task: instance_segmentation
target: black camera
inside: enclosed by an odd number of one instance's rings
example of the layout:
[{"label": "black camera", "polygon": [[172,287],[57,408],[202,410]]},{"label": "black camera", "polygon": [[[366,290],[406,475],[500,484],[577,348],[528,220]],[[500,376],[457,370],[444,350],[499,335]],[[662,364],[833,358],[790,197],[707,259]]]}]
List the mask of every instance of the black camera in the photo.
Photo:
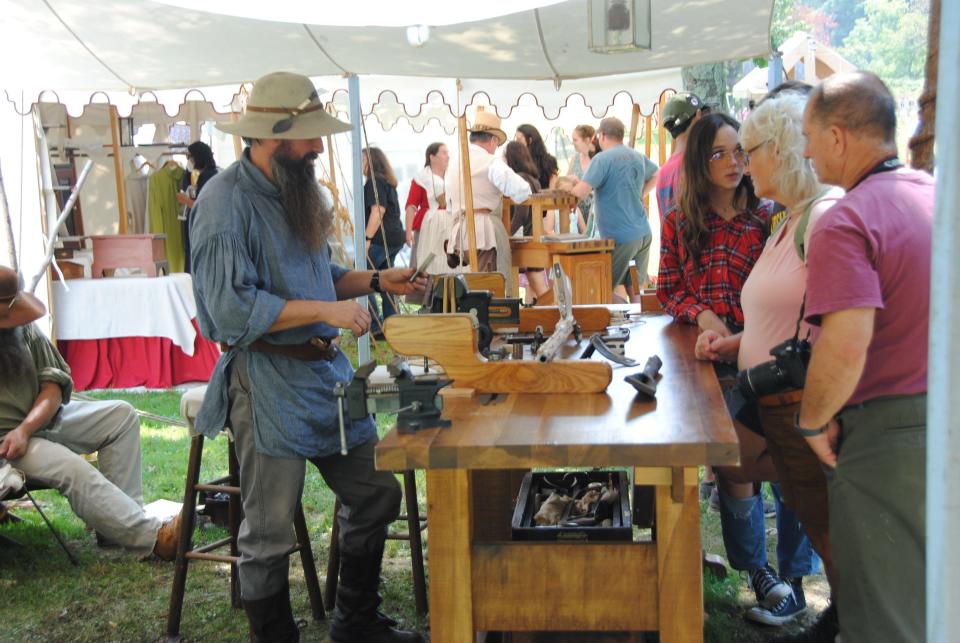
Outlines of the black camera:
[{"label": "black camera", "polygon": [[757,399],[764,396],[804,387],[806,372],[811,353],[810,341],[794,336],[772,348],[770,352],[774,359],[736,373],[736,385],[747,399]]}]

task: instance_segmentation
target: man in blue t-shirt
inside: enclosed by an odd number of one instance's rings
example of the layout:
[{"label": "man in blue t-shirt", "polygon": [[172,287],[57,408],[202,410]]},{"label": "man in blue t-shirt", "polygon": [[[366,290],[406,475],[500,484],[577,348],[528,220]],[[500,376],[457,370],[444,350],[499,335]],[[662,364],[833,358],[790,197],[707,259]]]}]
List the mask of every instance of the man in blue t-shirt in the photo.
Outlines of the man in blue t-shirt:
[{"label": "man in blue t-shirt", "polygon": [[629,265],[634,260],[641,283],[635,285],[639,292],[647,278],[647,267],[652,234],[641,199],[655,187],[658,167],[645,156],[623,144],[624,126],[619,119],[610,117],[602,120],[597,130],[598,143],[602,151],[593,158],[583,179],[574,186],[570,193],[582,200],[594,190],[598,227],[601,237],[615,242],[612,260],[612,287],[630,286]]}]

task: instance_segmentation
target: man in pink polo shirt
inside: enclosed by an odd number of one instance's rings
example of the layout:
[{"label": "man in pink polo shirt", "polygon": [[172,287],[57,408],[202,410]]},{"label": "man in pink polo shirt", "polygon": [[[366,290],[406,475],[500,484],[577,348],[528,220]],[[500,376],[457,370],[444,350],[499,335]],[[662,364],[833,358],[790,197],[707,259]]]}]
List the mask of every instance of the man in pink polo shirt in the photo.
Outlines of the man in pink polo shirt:
[{"label": "man in pink polo shirt", "polygon": [[806,294],[806,319],[822,327],[810,361],[801,409],[795,426],[823,462],[828,476],[830,536],[833,546],[842,641],[925,641],[925,454],[928,322],[934,182],[930,175],[904,168],[896,157],[894,101],[886,86],[873,74],[863,71],[831,76],[812,91],[804,116],[805,150],[822,182],[842,186],[848,194],[822,216],[811,235]]}]

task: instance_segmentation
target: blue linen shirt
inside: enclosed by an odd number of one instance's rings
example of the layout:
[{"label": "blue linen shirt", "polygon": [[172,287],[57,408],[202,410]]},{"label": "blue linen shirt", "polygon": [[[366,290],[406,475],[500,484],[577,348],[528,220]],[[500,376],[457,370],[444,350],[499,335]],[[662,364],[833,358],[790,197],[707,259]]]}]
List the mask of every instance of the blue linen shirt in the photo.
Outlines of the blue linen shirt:
[{"label": "blue linen shirt", "polygon": [[[210,180],[195,204],[190,231],[193,278],[200,327],[204,337],[236,347],[219,358],[195,422],[198,432],[214,438],[228,423],[230,365],[240,350],[247,352],[257,452],[276,457],[293,459],[328,456],[340,450],[337,399],[333,392],[336,382],[352,380],[353,369],[342,351],[333,360],[308,362],[270,353],[246,350],[257,339],[280,345],[301,344],[316,336],[331,338],[340,331],[322,322],[268,334],[287,300],[337,301],[334,284],[349,270],[331,263],[329,247],[311,251],[295,237],[286,221],[278,190],[254,164],[246,150],[240,160]],[[377,436],[372,417],[352,423],[346,415],[348,448],[364,443]]]},{"label": "blue linen shirt", "polygon": [[642,200],[643,184],[656,173],[658,166],[642,154],[621,144],[598,153],[591,161],[583,178],[593,189],[596,195],[594,203],[597,225],[602,238],[614,240],[618,244],[634,241],[652,234]]}]

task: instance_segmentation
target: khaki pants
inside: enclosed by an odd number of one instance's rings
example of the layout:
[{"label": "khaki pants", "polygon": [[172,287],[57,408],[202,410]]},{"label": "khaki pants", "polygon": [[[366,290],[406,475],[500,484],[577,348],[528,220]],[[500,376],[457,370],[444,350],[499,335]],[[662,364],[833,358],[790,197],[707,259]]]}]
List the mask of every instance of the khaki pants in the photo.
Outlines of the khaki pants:
[{"label": "khaki pants", "polygon": [[837,601],[842,643],[925,642],[925,508],[926,394],[909,396],[878,398],[845,409],[840,415],[842,428],[837,468],[826,471],[829,491],[829,524],[837,578]]},{"label": "khaki pants", "polygon": [[[75,401],[63,406],[61,428],[54,432],[39,431],[29,440],[26,455],[10,463],[25,473],[29,481],[53,487],[66,497],[72,509],[85,523],[110,541],[122,546],[138,556],[145,557],[152,552],[160,525],[158,519],[146,517],[142,509],[142,493],[139,419],[131,405],[120,401]],[[98,467],[93,466],[79,455],[98,452]]]}]

